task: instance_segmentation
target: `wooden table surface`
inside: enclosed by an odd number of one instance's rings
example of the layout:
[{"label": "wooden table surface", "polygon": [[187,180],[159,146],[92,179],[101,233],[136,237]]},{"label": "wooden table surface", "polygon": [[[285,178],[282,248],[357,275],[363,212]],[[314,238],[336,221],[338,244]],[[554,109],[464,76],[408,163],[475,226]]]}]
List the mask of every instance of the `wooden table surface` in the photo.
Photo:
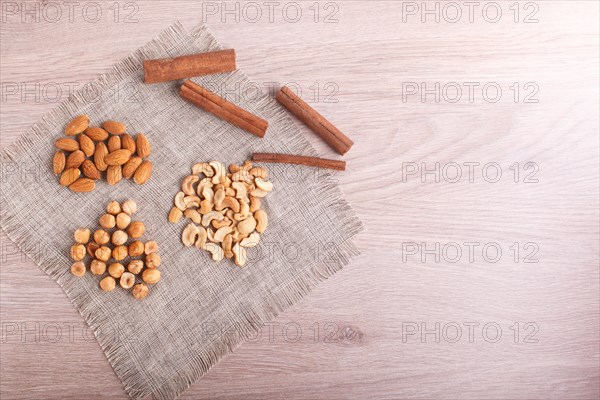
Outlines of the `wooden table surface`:
[{"label": "wooden table surface", "polygon": [[[68,97],[70,89],[81,87],[178,19],[188,28],[205,21],[223,45],[237,49],[239,67],[267,90],[288,83],[300,88],[305,99],[356,141],[346,158],[349,169],[335,177],[367,228],[356,239],[363,254],[264,329],[256,340],[244,344],[189,389],[181,399],[328,399],[371,398],[470,399],[590,399],[599,397],[599,4],[595,1],[480,2],[476,4],[390,1],[200,2],[186,1],[80,2],[71,7],[65,2],[3,2],[1,30],[1,146],[10,145],[25,129]],[[1,303],[1,398],[128,398],[100,348],[61,289],[2,234]],[[336,157],[315,135],[303,130],[323,156]]]}]

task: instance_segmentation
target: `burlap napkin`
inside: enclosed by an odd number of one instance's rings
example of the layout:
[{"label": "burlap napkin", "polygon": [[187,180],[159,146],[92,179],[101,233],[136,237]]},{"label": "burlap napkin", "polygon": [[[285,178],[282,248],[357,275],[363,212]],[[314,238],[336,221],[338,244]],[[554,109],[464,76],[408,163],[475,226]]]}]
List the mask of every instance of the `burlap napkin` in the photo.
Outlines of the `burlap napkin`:
[{"label": "burlap napkin", "polygon": [[[303,297],[318,283],[342,268],[357,251],[350,239],[363,228],[348,203],[343,199],[332,175],[310,168],[285,165],[269,165],[275,189],[262,203],[270,222],[259,246],[249,250],[249,261],[243,270],[228,260],[218,264],[197,248],[183,248],[179,238],[186,221],[175,225],[167,223],[167,215],[182,178],[188,174],[193,162],[212,160],[241,163],[257,150],[309,155],[317,155],[282,108],[239,72],[202,77],[195,80],[269,121],[269,129],[265,139],[259,139],[183,101],[177,94],[178,83],[147,85],[143,83],[142,60],[175,56],[219,49],[218,41],[202,26],[188,32],[177,23],[63,104],[30,129],[10,148],[2,151],[2,227],[10,238],[61,286],[95,334],[110,363],[131,397],[142,398],[150,394],[160,399],[175,398],[244,340],[283,310]],[[81,279],[70,274],[69,250],[73,231],[79,227],[97,228],[96,221],[110,199],[122,201],[128,198],[136,199],[139,211],[134,218],[146,222],[146,239],[158,241],[162,258],[162,280],[152,287],[148,299],[139,302],[123,290],[106,293],[98,289],[99,278],[88,273]],[[111,187],[101,180],[93,193],[78,194],[59,186],[51,168],[54,140],[62,135],[65,125],[73,115],[86,113],[96,125],[107,119],[123,121],[132,133],[145,132],[152,145],[153,177],[141,187],[128,180]]]}]

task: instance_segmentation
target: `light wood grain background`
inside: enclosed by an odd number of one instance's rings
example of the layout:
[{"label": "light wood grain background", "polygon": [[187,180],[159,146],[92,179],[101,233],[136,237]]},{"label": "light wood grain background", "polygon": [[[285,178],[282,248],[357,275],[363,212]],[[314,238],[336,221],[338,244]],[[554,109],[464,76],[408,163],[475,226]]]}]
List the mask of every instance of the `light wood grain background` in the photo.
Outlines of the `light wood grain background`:
[{"label": "light wood grain background", "polygon": [[[296,83],[302,88],[303,97],[351,136],[356,144],[346,157],[349,171],[337,175],[342,189],[367,228],[357,239],[363,254],[266,328],[255,342],[245,343],[188,390],[181,398],[256,399],[336,399],[359,398],[493,399],[501,398],[588,399],[599,397],[599,50],[598,1],[497,2],[503,14],[494,24],[495,8],[484,1],[476,8],[470,23],[466,4],[459,2],[461,21],[450,23],[456,11],[439,2],[440,23],[430,14],[421,22],[422,4],[390,1],[279,2],[270,20],[267,4],[137,0],[131,4],[107,2],[79,2],[70,21],[66,4],[59,20],[47,1],[25,3],[30,10],[39,4],[40,21],[4,1],[1,28],[1,146],[10,145],[24,130],[67,97],[69,85],[81,87],[178,19],[189,28],[205,21],[223,45],[237,49],[239,67],[261,85]],[[2,234],[2,261],[0,289],[2,330],[0,398],[127,398],[97,343],[89,337],[82,320],[59,287]],[[423,82],[429,90],[440,84],[440,98],[406,94]],[[440,183],[433,174],[410,173],[413,167],[433,169],[440,162]],[[335,155],[306,129],[306,134],[325,157]],[[481,175],[486,163],[497,163],[503,175],[495,184],[493,164]],[[439,242],[439,262],[422,248],[434,249]],[[464,89],[460,101],[452,102],[456,85]],[[452,161],[460,164],[463,176],[453,184],[456,169]],[[477,84],[472,103],[465,82]],[[495,85],[503,90],[498,102],[492,102]],[[457,246],[464,253],[458,262],[452,262]],[[471,263],[468,252],[470,242],[477,242]],[[96,4],[103,10],[99,21],[94,21]],[[496,246],[503,250],[498,262],[493,262]],[[472,183],[466,163],[475,163]],[[254,20],[257,4],[263,14],[258,23]],[[486,101],[481,92],[486,84],[491,88]],[[296,7],[303,11],[299,21],[294,23]],[[457,324],[463,334],[455,340]],[[494,343],[498,327],[502,336]]]}]

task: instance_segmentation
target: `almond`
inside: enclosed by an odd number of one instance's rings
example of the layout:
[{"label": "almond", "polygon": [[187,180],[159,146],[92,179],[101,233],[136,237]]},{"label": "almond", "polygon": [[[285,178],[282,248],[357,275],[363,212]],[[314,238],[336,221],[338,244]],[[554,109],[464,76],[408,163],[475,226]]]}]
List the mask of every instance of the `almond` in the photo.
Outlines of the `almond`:
[{"label": "almond", "polygon": [[72,151],[79,150],[79,145],[77,141],[73,139],[69,138],[60,138],[55,141],[55,145],[57,148],[62,150],[71,152]]},{"label": "almond", "polygon": [[106,156],[104,160],[109,166],[122,165],[126,163],[130,160],[131,154],[128,150],[124,149],[118,149],[120,150],[115,150],[111,152]]},{"label": "almond", "polygon": [[90,192],[94,190],[95,186],[95,182],[93,179],[85,178],[79,178],[69,186],[70,189],[75,192]]},{"label": "almond", "polygon": [[129,179],[133,176],[135,172],[142,163],[143,161],[141,157],[135,156],[134,156],[123,166],[123,170],[122,173],[124,178]]},{"label": "almond", "polygon": [[95,164],[92,161],[85,159],[81,165],[81,171],[85,177],[96,180],[100,179],[101,175],[100,171],[96,168]]},{"label": "almond", "polygon": [[121,139],[119,136],[113,135],[109,138],[107,146],[109,151],[109,152],[113,152],[113,151],[121,149]]},{"label": "almond", "polygon": [[126,129],[125,125],[122,123],[115,121],[105,121],[102,126],[105,130],[114,135],[120,135],[124,133],[125,133]]},{"label": "almond", "polygon": [[85,134],[93,140],[96,141],[103,141],[107,139],[109,135],[108,136],[108,132],[101,128],[95,127],[89,127],[85,130]]},{"label": "almond", "polygon": [[64,166],[68,169],[73,168],[79,168],[85,159],[85,154],[80,150],[76,150],[68,156],[66,162],[66,166]]},{"label": "almond", "polygon": [[110,165],[107,170],[107,174],[106,178],[109,185],[114,185],[121,181],[122,177],[122,169],[120,165]]},{"label": "almond", "polygon": [[69,186],[79,178],[81,174],[80,170],[76,168],[72,168],[70,169],[66,169],[62,174],[59,181],[60,185],[65,186]]},{"label": "almond", "polygon": [[135,183],[142,185],[143,184],[149,179],[152,173],[153,167],[152,163],[149,161],[144,161],[136,170],[134,175],[134,179]]},{"label": "almond", "polygon": [[108,150],[106,146],[103,142],[99,142],[96,146],[96,149],[94,155],[94,161],[96,168],[100,171],[104,171],[106,170],[108,166],[105,161],[105,159],[108,154]]},{"label": "almond", "polygon": [[53,160],[53,170],[55,175],[58,175],[62,173],[65,167],[66,162],[66,158],[65,154],[61,151],[57,151],[54,155]]},{"label": "almond", "polygon": [[150,154],[150,144],[146,136],[141,133],[137,135],[136,140],[137,153],[140,157],[144,158],[147,158]]},{"label": "almond", "polygon": [[74,136],[83,132],[89,125],[89,117],[86,115],[80,115],[71,120],[65,129],[65,134],[68,136]]},{"label": "almond", "polygon": [[82,133],[83,134],[79,134],[78,139],[80,148],[87,157],[91,157],[94,153],[95,149],[95,145],[91,138],[88,136]]},{"label": "almond", "polygon": [[125,133],[121,137],[121,148],[129,150],[131,154],[135,154],[136,150],[136,145],[134,140],[130,135]]}]

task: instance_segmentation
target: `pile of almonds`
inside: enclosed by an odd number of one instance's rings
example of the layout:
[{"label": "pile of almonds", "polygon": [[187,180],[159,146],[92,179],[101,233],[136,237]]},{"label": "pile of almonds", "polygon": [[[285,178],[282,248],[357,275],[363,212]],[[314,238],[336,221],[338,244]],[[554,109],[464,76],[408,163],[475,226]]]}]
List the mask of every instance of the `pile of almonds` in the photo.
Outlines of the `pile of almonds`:
[{"label": "pile of almonds", "polygon": [[89,126],[89,116],[81,115],[74,118],[66,127],[65,133],[68,137],[57,139],[55,143],[57,150],[53,158],[53,170],[56,175],[60,175],[59,183],[63,186],[67,186],[75,192],[92,192],[95,187],[95,181],[101,178],[102,172],[106,171],[106,178],[109,185],[114,185],[124,178],[128,179],[132,178],[138,184],[143,184],[150,178],[153,167],[149,160],[143,160],[150,156],[150,145],[147,138],[141,133],[136,136],[135,140],[126,132],[126,128],[123,123],[115,121],[107,121],[102,124],[102,128]]},{"label": "pile of almonds", "polygon": [[[114,290],[118,279],[121,287],[126,290],[132,289],[131,294],[137,299],[143,299],[147,297],[149,288],[146,284],[155,284],[161,279],[161,273],[157,268],[161,263],[161,259],[158,253],[158,244],[154,241],[143,242],[139,240],[145,232],[145,225],[140,221],[131,221],[131,217],[137,210],[137,204],[132,200],[128,200],[120,204],[115,201],[110,202],[106,209],[107,213],[101,216],[98,221],[102,229],[97,229],[92,235],[90,229],[84,228],[77,229],[74,233],[75,244],[71,247],[71,258],[75,261],[71,267],[72,274],[79,277],[85,276],[86,266],[84,260],[87,253],[92,259],[90,266],[90,271],[93,275],[102,276],[99,284],[101,289],[108,292]],[[127,260],[127,273],[124,265]],[[141,256],[145,256],[142,261]]]},{"label": "pile of almonds", "polygon": [[220,261],[224,258],[234,259],[235,264],[241,267],[245,265],[247,258],[246,248],[257,246],[261,235],[267,227],[268,219],[266,212],[260,209],[261,199],[273,190],[273,185],[268,179],[268,170],[263,167],[254,167],[250,161],[245,161],[243,165],[230,164],[228,173],[224,164],[216,161],[196,163],[192,168],[192,174],[184,178],[180,192],[175,195],[174,206],[169,213],[168,222],[177,223],[184,216],[191,221],[182,231],[182,243],[188,247],[195,246],[212,254],[213,260]]}]

